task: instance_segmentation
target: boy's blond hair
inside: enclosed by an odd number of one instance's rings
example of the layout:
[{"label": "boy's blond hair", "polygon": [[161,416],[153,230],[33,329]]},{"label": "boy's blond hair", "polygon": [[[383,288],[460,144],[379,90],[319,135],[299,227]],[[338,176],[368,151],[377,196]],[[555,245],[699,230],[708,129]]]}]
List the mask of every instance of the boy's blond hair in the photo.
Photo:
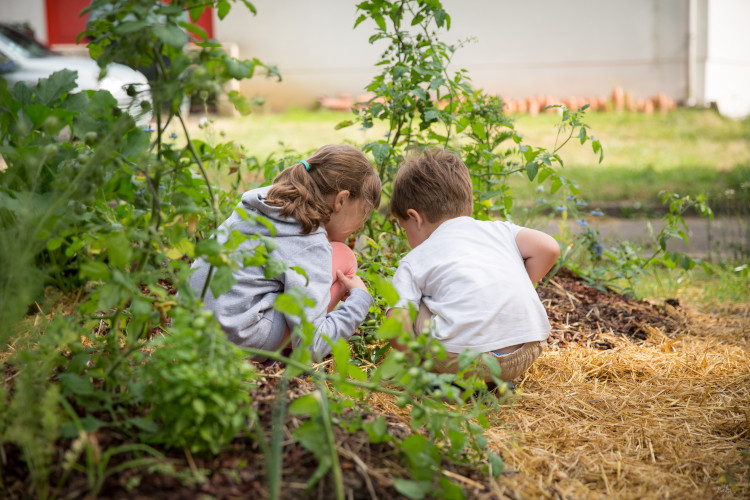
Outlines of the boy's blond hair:
[{"label": "boy's blond hair", "polygon": [[359,149],[349,145],[327,145],[320,148],[307,159],[309,171],[302,162],[287,168],[275,177],[266,199],[267,204],[280,207],[283,217],[293,217],[302,225],[302,234],[308,234],[329,221],[332,211],[327,198],[344,190],[349,191],[352,200],[361,199],[365,201],[367,216],[380,205],[381,189],[381,182],[371,163]]},{"label": "boy's blond hair", "polygon": [[403,219],[408,219],[407,210],[414,209],[432,223],[461,216],[471,216],[473,209],[473,192],[471,178],[467,167],[457,154],[443,149],[430,148],[417,155],[411,156],[403,161],[395,178],[390,203],[391,214]]}]

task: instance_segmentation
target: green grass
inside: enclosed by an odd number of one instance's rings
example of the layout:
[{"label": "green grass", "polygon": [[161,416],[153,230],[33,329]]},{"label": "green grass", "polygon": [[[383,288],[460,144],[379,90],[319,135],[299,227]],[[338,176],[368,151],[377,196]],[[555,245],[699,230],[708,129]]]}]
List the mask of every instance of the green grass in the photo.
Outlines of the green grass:
[{"label": "green grass", "polygon": [[[601,141],[604,148],[604,160],[600,165],[590,148],[571,141],[561,152],[565,175],[579,186],[583,198],[593,204],[642,205],[659,204],[659,191],[667,190],[684,195],[705,194],[715,208],[727,212],[750,204],[750,120],[740,121],[725,118],[710,110],[681,109],[664,115],[652,115],[625,113],[589,113],[584,121],[591,127],[589,132]],[[558,122],[555,115],[544,114],[536,117],[519,116],[515,125],[529,144],[554,148]],[[517,177],[511,181],[519,200],[533,199],[534,186]]]},{"label": "green grass", "polygon": [[[579,186],[581,197],[592,205],[613,205],[634,207],[659,205],[659,190],[668,190],[683,195],[705,193],[713,207],[724,212],[747,214],[750,203],[750,120],[740,121],[725,118],[710,110],[681,109],[670,113],[650,115],[629,113],[589,113],[585,119],[591,134],[600,139],[604,149],[604,161],[599,164],[589,145],[571,141],[560,152],[565,165],[564,174]],[[239,117],[216,117],[210,126],[198,129],[198,116],[191,117],[190,123],[195,137],[212,142],[234,141],[245,148],[247,155],[265,159],[268,155],[288,152],[302,156],[327,143],[351,143],[359,146],[382,138],[388,129],[381,124],[365,131],[353,125],[336,131],[335,124],[353,117],[348,113],[323,110],[315,111],[292,109],[280,114],[260,113]],[[543,113],[537,116],[521,115],[516,117],[516,128],[530,145],[554,148],[559,120],[556,114]],[[520,175],[510,180],[519,204],[530,203],[539,197],[536,186]]]}]

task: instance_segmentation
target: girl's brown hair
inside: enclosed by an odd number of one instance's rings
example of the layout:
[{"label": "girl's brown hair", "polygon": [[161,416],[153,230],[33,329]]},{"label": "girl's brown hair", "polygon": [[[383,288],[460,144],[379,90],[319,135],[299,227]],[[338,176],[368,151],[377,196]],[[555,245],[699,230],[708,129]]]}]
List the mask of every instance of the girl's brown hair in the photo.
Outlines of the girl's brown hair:
[{"label": "girl's brown hair", "polygon": [[326,145],[317,150],[307,161],[309,165],[308,172],[302,162],[287,168],[276,176],[266,198],[266,204],[280,207],[282,216],[295,218],[302,226],[302,234],[308,234],[329,221],[332,210],[328,203],[328,197],[345,190],[349,191],[351,199],[364,199],[368,214],[380,205],[381,182],[372,165],[360,150],[350,145]]},{"label": "girl's brown hair", "polygon": [[444,149],[428,148],[423,153],[409,157],[402,162],[393,183],[393,190],[390,202],[391,213],[402,219],[408,219],[407,210],[413,209],[419,212],[431,223],[461,216],[471,216],[473,209],[473,192],[472,181],[467,167],[457,154]]}]

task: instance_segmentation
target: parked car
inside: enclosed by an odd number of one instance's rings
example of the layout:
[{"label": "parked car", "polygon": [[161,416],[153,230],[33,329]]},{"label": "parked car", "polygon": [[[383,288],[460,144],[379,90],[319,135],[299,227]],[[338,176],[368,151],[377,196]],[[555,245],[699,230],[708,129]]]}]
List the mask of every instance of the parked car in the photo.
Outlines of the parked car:
[{"label": "parked car", "polygon": [[[10,84],[22,81],[34,84],[40,79],[48,77],[54,72],[66,69],[78,72],[77,84],[79,90],[108,90],[117,101],[119,107],[133,116],[139,126],[147,126],[151,120],[151,113],[143,111],[140,105],[142,101],[150,101],[150,88],[147,78],[140,72],[121,64],[114,63],[107,66],[105,78],[99,79],[101,69],[93,59],[87,57],[65,56],[54,52],[14,25],[0,23],[0,78],[4,78]],[[136,91],[132,96],[128,94],[128,88],[131,84]]]}]

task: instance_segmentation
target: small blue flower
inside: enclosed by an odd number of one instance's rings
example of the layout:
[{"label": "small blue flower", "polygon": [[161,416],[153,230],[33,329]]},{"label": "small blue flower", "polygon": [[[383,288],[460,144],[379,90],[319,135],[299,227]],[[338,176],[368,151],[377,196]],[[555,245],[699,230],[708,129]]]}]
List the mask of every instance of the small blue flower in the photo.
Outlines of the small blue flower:
[{"label": "small blue flower", "polygon": [[169,137],[172,139],[177,139],[178,137],[177,133],[173,132],[172,132]]},{"label": "small blue flower", "polygon": [[577,222],[580,226],[587,226],[588,224],[589,223],[582,219],[578,219]]},{"label": "small blue flower", "polygon": [[557,208],[556,206],[556,210],[562,212],[562,211],[566,211],[567,209],[567,207],[563,206],[558,206]]},{"label": "small blue flower", "polygon": [[543,198],[539,198],[538,200],[537,198],[537,203],[546,203],[547,201],[547,200]]},{"label": "small blue flower", "polygon": [[155,130],[155,129],[149,126],[147,126],[143,128],[144,131],[149,132],[154,132]]},{"label": "small blue flower", "polygon": [[596,243],[592,248],[593,252],[597,257],[601,257],[603,253],[604,248],[602,244],[598,243]]},{"label": "small blue flower", "polygon": [[567,200],[572,201],[576,200],[575,199],[575,197],[571,195],[569,195],[568,197],[567,195]]},{"label": "small blue flower", "polygon": [[576,204],[579,207],[586,207],[588,204],[586,202],[582,201],[577,201]]},{"label": "small blue flower", "polygon": [[604,214],[604,213],[598,210],[593,210],[591,213],[591,215],[599,216],[603,216]]}]

